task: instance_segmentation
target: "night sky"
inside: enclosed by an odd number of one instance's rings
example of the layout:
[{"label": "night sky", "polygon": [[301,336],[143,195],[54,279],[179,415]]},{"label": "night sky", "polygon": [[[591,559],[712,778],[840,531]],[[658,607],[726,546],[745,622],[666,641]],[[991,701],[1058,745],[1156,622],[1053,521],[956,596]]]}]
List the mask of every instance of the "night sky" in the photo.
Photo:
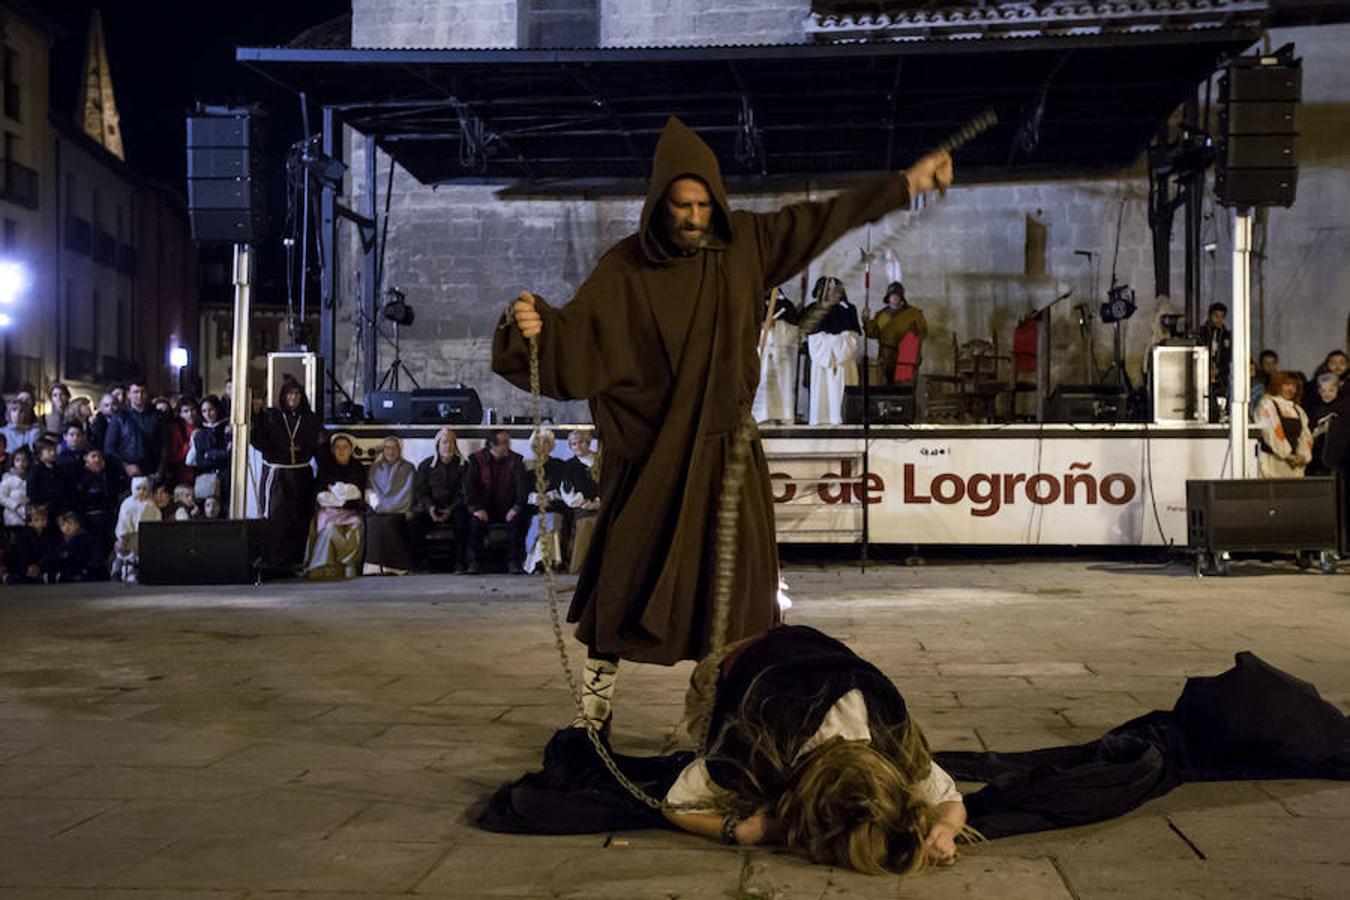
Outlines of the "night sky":
[{"label": "night sky", "polygon": [[81,0],[39,0],[34,4],[68,31],[53,49],[52,106],[59,116],[73,120],[90,9],[101,9],[128,164],[139,173],[182,189],[185,169],[184,116],[198,98],[216,102],[253,100],[262,102],[273,114],[267,139],[274,156],[301,137],[298,100],[233,61],[235,47],[283,45],[305,29],[350,11],[350,0],[233,0],[229,3],[152,0],[114,0],[98,3]]}]

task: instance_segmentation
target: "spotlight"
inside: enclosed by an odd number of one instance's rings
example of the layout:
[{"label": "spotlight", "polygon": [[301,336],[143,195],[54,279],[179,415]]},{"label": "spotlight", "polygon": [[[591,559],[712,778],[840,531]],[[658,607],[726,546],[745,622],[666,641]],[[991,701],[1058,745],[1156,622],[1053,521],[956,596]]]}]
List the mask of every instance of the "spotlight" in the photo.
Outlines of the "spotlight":
[{"label": "spotlight", "polygon": [[405,294],[396,288],[391,288],[386,291],[386,299],[381,312],[384,318],[398,325],[409,326],[413,324],[415,316],[413,308],[407,303]]},{"label": "spotlight", "polygon": [[11,325],[13,321],[9,315],[4,313],[0,313],[0,328],[7,327]]},{"label": "spotlight", "polygon": [[8,304],[16,301],[29,285],[29,277],[26,268],[20,263],[13,261],[0,261],[0,303]]},{"label": "spotlight", "polygon": [[171,349],[170,354],[170,364],[177,369],[185,368],[188,364],[188,351],[186,347],[176,346]]}]

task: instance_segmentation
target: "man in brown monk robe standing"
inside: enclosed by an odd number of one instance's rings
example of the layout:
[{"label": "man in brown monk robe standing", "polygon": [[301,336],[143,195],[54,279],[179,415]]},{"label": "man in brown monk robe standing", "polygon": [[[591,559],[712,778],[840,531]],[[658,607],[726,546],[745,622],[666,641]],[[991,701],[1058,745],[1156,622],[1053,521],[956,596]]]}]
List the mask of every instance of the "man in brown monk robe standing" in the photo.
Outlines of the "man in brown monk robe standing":
[{"label": "man in brown monk robe standing", "polygon": [[[609,249],[570,302],[558,309],[524,291],[494,333],[493,370],[521,388],[529,390],[529,337],[538,337],[542,394],[559,400],[587,399],[605,451],[600,513],[568,615],[588,651],[583,702],[586,719],[607,733],[618,659],[667,665],[703,657],[709,648],[718,498],[735,431],[748,414],[758,382],[757,343],[765,291],[788,280],[845,233],[907,205],[920,192],[945,188],[952,180],[952,162],[945,152],[924,157],[905,173],[876,177],[827,201],[796,203],[767,215],[731,210],[713,151],[692,131],[671,117],[658,141],[639,231]],[[750,449],[737,526],[736,564],[726,636],[728,643],[760,633],[776,622],[778,573],[771,493],[765,458],[757,436]]]}]

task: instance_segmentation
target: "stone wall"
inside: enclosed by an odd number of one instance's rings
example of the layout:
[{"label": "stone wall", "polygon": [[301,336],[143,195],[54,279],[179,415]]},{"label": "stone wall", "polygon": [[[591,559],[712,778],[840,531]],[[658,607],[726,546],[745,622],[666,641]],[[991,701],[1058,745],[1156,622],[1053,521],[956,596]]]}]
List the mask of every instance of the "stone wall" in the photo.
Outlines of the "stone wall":
[{"label": "stone wall", "polygon": [[[1006,350],[1017,318],[1072,288],[1073,296],[1054,308],[1052,336],[1053,382],[1080,383],[1105,370],[1111,361],[1112,330],[1098,323],[1081,330],[1073,306],[1085,302],[1094,313],[1107,289],[1119,233],[1118,278],[1137,290],[1140,312],[1124,326],[1128,370],[1137,379],[1161,303],[1154,295],[1145,172],[1139,168],[1102,178],[958,187],[928,209],[894,214],[871,229],[873,249],[895,251],[914,302],[925,310],[932,330],[925,366],[930,373],[950,370],[953,339],[994,338]],[[419,313],[416,326],[404,332],[404,358],[424,386],[461,382],[477,387],[485,404],[508,416],[525,414],[528,397],[489,372],[488,347],[496,320],[509,298],[526,287],[555,302],[568,299],[606,248],[636,228],[641,198],[502,198],[495,187],[422,187],[400,171],[396,177],[385,283],[405,290]],[[1350,204],[1350,59],[1337,49],[1350,37],[1350,26],[1289,30],[1271,36],[1272,47],[1293,39],[1306,62],[1299,202],[1290,210],[1269,211],[1257,273],[1252,347],[1275,347],[1288,367],[1311,371],[1330,348],[1347,343],[1350,326],[1350,264],[1345,253]],[[603,40],[609,44],[689,43],[793,39],[808,3],[756,0],[753,16],[722,1],[603,0]],[[479,0],[457,4],[406,1],[378,4],[355,0],[354,44],[447,45],[514,43],[514,3]],[[1216,248],[1202,260],[1203,302],[1230,299],[1231,213],[1207,203],[1204,239]],[[857,250],[868,238],[862,231],[847,236],[810,266],[810,278],[825,271],[843,278],[853,299],[862,300],[862,271]],[[1035,216],[1047,226],[1044,274],[1027,275],[1027,216]],[[733,198],[734,204],[766,210],[823,193],[805,181],[798,192]],[[342,306],[349,310],[359,288],[355,247],[347,244]],[[352,328],[346,323],[339,329],[338,368],[344,383],[350,380]],[[363,209],[360,149],[352,157],[351,203]],[[558,420],[586,421],[585,404],[549,404]],[[1182,290],[1181,215],[1173,241],[1173,286]],[[874,307],[888,275],[880,265],[874,268]],[[388,161],[379,157],[381,188]]]}]

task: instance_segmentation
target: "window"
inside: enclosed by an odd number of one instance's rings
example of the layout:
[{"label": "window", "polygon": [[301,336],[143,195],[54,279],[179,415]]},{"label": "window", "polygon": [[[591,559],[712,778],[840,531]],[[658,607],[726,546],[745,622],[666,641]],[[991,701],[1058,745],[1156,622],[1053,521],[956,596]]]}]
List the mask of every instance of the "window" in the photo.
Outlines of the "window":
[{"label": "window", "polygon": [[596,47],[599,43],[600,17],[598,0],[518,0],[517,17],[519,46],[525,48]]},{"label": "window", "polygon": [[0,99],[5,117],[17,122],[22,121],[19,55],[16,51],[8,47],[2,47],[0,51],[0,85],[3,95]]}]

